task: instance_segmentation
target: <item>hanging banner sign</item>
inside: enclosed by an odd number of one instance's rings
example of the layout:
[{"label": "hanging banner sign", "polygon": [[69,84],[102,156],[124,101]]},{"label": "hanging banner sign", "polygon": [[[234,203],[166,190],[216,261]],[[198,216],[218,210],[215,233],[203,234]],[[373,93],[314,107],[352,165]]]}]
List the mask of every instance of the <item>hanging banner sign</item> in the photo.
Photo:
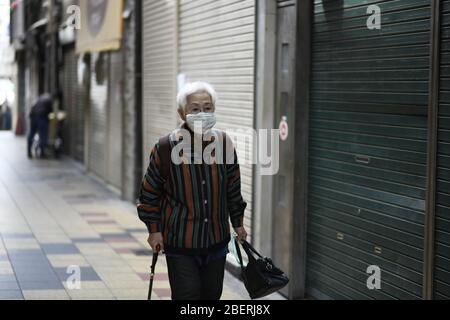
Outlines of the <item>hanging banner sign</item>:
[{"label": "hanging banner sign", "polygon": [[78,53],[107,51],[120,49],[122,34],[122,22],[123,0],[80,0],[81,28],[77,31],[76,52]]}]

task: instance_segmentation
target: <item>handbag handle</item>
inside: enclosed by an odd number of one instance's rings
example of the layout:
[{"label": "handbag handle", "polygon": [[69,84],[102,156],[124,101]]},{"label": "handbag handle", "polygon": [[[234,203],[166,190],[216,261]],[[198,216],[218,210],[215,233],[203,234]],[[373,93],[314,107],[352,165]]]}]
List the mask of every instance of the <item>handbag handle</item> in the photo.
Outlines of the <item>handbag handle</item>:
[{"label": "handbag handle", "polygon": [[242,245],[242,246],[248,257],[250,261],[256,261],[255,257],[253,256],[252,252],[254,252],[258,257],[263,258],[262,255],[261,255],[246,241],[245,241],[241,244],[234,238],[234,241],[237,243],[236,248],[237,253],[239,262],[241,266],[241,268],[244,268],[242,256],[239,245]]},{"label": "handbag handle", "polygon": [[264,259],[264,257],[257,251],[256,250],[251,244],[246,241],[244,241],[242,245],[243,245],[244,250],[249,254],[248,251],[255,253],[258,257]]},{"label": "handbag handle", "polygon": [[240,264],[242,270],[244,268],[242,256],[239,245],[238,240],[237,242],[235,238],[233,238],[233,242],[234,241],[236,245],[235,246],[238,257],[239,264]]}]

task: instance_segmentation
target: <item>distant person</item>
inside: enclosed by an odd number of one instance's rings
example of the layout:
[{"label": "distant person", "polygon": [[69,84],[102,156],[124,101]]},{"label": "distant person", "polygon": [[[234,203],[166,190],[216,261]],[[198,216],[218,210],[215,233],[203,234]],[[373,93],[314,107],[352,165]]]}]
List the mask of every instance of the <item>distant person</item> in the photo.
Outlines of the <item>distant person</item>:
[{"label": "distant person", "polygon": [[1,129],[4,130],[11,130],[12,114],[11,109],[8,102],[6,100],[1,109],[2,109],[2,116],[0,117]]},{"label": "distant person", "polygon": [[3,105],[0,105],[0,131],[3,130]]},{"label": "distant person", "polygon": [[52,96],[48,93],[44,93],[39,97],[37,102],[32,108],[29,115],[30,119],[30,132],[28,138],[28,156],[31,160],[32,156],[32,146],[34,138],[37,132],[39,135],[40,146],[41,153],[41,157],[44,158],[46,157],[47,142],[48,138],[49,120],[49,115],[53,110],[53,101]]}]

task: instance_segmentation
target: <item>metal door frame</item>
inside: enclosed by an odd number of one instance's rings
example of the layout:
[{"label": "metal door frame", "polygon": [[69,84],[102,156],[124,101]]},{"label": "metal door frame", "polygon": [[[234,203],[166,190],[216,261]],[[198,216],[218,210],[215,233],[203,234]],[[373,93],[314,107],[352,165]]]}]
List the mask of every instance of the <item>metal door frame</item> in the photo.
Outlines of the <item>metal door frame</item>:
[{"label": "metal door frame", "polygon": [[[286,1],[287,5],[293,3],[296,17],[295,26],[294,61],[293,90],[291,97],[294,107],[294,119],[292,126],[296,129],[291,132],[294,143],[294,177],[292,194],[294,194],[291,215],[292,222],[291,247],[289,253],[291,257],[289,263],[291,272],[290,285],[288,289],[288,299],[305,299],[306,259],[306,234],[308,202],[308,190],[309,146],[309,125],[311,62],[311,50],[312,22],[314,3],[310,1]],[[274,231],[272,246],[273,250],[284,249],[277,247],[276,240],[279,235]],[[277,57],[277,68],[279,68],[279,57]],[[275,45],[279,46],[281,42],[277,41]],[[275,93],[278,97],[278,88]],[[277,76],[276,82],[280,81]],[[275,208],[275,199],[273,202]]]},{"label": "metal door frame", "polygon": [[310,100],[311,66],[312,22],[314,5],[313,1],[297,1],[297,10],[296,68],[295,99],[296,112],[295,135],[295,159],[294,180],[295,200],[293,206],[293,223],[295,232],[293,234],[292,270],[294,270],[291,280],[290,298],[295,299],[300,299],[305,298],[306,284],[306,258],[308,195],[309,142],[309,122]]},{"label": "metal door frame", "polygon": [[433,299],[434,283],[434,262],[435,232],[437,180],[437,163],[438,141],[439,91],[440,93],[440,56],[441,0],[432,0],[431,7],[432,13],[431,17],[430,54],[430,73],[428,119],[427,163],[426,207],[424,225],[425,230],[424,237],[424,249],[423,290],[423,299],[429,300]]}]

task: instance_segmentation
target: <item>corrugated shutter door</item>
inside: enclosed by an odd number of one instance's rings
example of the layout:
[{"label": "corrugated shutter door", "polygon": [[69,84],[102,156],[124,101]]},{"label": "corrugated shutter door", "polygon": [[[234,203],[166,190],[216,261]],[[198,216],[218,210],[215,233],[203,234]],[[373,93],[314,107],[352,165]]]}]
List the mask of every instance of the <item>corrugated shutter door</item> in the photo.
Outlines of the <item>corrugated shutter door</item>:
[{"label": "corrugated shutter door", "polygon": [[[74,96],[75,98],[73,103],[76,110],[74,116],[76,124],[74,143],[73,157],[80,162],[84,162],[85,124],[85,112],[87,109],[87,93],[85,87],[85,85],[82,80],[78,78],[78,69],[79,57],[75,55],[74,51],[74,56],[72,76],[72,85],[75,89]],[[67,122],[66,126],[70,126],[71,124]]]},{"label": "corrugated shutter door", "polygon": [[148,165],[150,151],[159,138],[175,129],[177,123],[176,120],[176,9],[175,5],[176,1],[158,1],[143,1],[143,91],[143,157],[144,171]]},{"label": "corrugated shutter door", "polygon": [[[73,122],[73,110],[71,100],[73,101],[75,99],[71,99],[73,92],[70,82],[71,80],[70,71],[71,73],[71,62],[72,54],[70,49],[65,48],[64,55],[64,64],[62,74],[62,82],[63,98],[61,107],[67,114],[67,119],[66,123]],[[64,128],[64,150],[67,155],[73,156],[73,148],[74,144],[73,131],[71,125],[65,125]]]},{"label": "corrugated shutter door", "polygon": [[435,272],[434,295],[436,299],[450,299],[450,71],[449,67],[450,61],[450,1],[444,0],[442,4],[441,57],[441,72],[440,91],[441,89],[439,112],[439,128],[437,186],[437,194],[436,199],[437,203],[436,212],[436,228],[435,237],[436,241],[435,250]]},{"label": "corrugated shutter door", "polygon": [[122,189],[122,159],[123,119],[122,115],[123,111],[122,94],[122,80],[123,74],[122,61],[122,51],[115,51],[110,53],[109,76],[109,88],[108,92],[109,96],[108,101],[108,157],[107,161],[108,173],[108,181],[117,188]]},{"label": "corrugated shutter door", "polygon": [[[108,81],[107,71],[109,58],[108,53],[102,53],[92,60],[92,73],[90,93],[90,129],[89,152],[89,169],[103,179],[107,180],[107,168],[106,164],[107,144],[107,109]],[[103,73],[103,79],[97,78],[97,72]],[[101,59],[100,55],[104,55]]]},{"label": "corrugated shutter door", "polygon": [[[422,294],[422,286],[424,219],[427,149],[427,109],[429,74],[430,0],[400,1],[368,1],[364,4],[351,0],[337,1],[315,1],[312,80],[311,96],[309,194],[307,260],[307,295],[317,298],[348,299],[419,299]],[[381,9],[382,30],[369,30],[366,25],[368,17],[367,10],[369,3],[376,3]],[[381,268],[381,290],[368,290],[366,269],[372,264]]]},{"label": "corrugated shutter door", "polygon": [[[216,107],[218,122],[217,127],[221,129],[252,129],[254,125],[254,86],[255,42],[255,0],[181,0],[179,12],[179,72],[186,75],[188,81],[194,81],[203,80],[211,83],[218,91],[219,101]],[[248,204],[245,216],[245,226],[251,237],[252,193],[252,165],[242,164],[241,169],[242,191],[245,200]],[[244,146],[238,145],[238,157],[243,160],[247,151],[251,158],[253,147],[250,143],[247,150]],[[246,137],[250,135],[242,134]]]},{"label": "corrugated shutter door", "polygon": [[64,54],[63,89],[63,104],[62,108],[67,112],[67,120],[64,128],[65,134],[64,139],[66,152],[78,161],[83,161],[84,151],[84,119],[83,106],[79,102],[79,87],[77,71],[77,59],[73,45],[65,48]]}]

